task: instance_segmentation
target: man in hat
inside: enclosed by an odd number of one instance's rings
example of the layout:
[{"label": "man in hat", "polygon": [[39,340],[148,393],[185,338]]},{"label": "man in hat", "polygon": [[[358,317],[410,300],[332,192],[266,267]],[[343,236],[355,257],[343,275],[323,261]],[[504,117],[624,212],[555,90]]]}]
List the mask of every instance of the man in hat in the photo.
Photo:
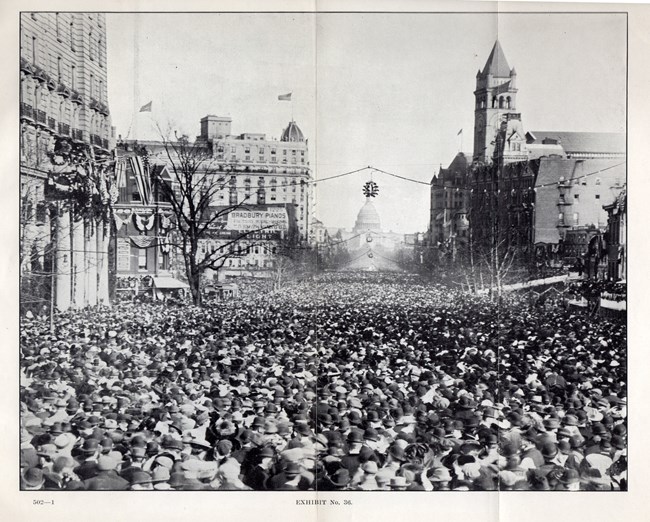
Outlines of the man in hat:
[{"label": "man in hat", "polygon": [[83,480],[86,490],[102,490],[111,491],[126,490],[129,486],[129,482],[118,475],[116,469],[118,464],[112,457],[102,455],[97,460],[97,473],[94,477]]},{"label": "man in hat", "polygon": [[100,448],[99,441],[95,439],[86,439],[83,444],[80,451],[82,460],[80,464],[74,469],[74,473],[83,481],[90,479],[98,475],[99,471],[98,466],[98,460],[100,453]]},{"label": "man in hat", "polygon": [[267,483],[271,475],[271,468],[273,463],[273,459],[275,455],[273,448],[266,446],[261,448],[257,454],[257,461],[244,476],[244,483],[251,487],[251,489],[259,491],[267,489],[271,485]]}]

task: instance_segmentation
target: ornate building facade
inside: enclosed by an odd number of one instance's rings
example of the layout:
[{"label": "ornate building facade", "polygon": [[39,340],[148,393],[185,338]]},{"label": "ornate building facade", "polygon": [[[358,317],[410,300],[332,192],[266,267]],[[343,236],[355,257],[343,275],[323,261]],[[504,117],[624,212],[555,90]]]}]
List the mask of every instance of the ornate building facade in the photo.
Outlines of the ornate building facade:
[{"label": "ornate building facade", "polygon": [[21,304],[39,309],[50,304],[62,311],[68,308],[108,303],[108,248],[110,232],[110,205],[116,194],[113,185],[111,154],[113,147],[111,122],[107,98],[106,32],[104,15],[99,13],[70,13],[21,13],[20,50],[20,141],[21,222],[20,239]]},{"label": "ornate building facade", "polygon": [[[266,135],[257,133],[231,134],[231,118],[209,115],[201,119],[201,133],[190,146],[198,150],[202,162],[199,175],[208,175],[211,194],[210,208],[213,213],[223,213],[224,217],[213,224],[200,242],[199,256],[225,256],[225,264],[216,272],[210,269],[206,273],[207,279],[229,279],[239,277],[264,277],[269,275],[279,255],[284,255],[288,246],[298,247],[307,241],[309,231],[310,181],[308,142],[295,122],[291,121],[283,131],[279,140],[267,139]],[[123,271],[118,270],[118,275],[128,276],[128,285],[132,285],[134,278],[169,276],[177,277],[183,274],[182,260],[172,252],[164,252],[155,245],[158,240],[164,243],[156,225],[144,233],[136,230],[135,235],[158,237],[150,246],[139,246],[133,243],[133,232],[130,221],[121,238],[124,257]],[[118,142],[118,153],[131,163],[130,157],[140,151],[152,168],[168,168],[168,175],[173,185],[174,146],[160,142],[131,140]],[[131,191],[124,194],[117,206],[117,214],[132,219],[145,210],[134,181]],[[158,198],[151,198],[152,212],[167,215],[170,208]],[[131,259],[127,270],[127,248]],[[127,162],[127,173],[131,172]]]},{"label": "ornate building facade", "polygon": [[500,45],[496,42],[484,68],[477,76],[473,162],[467,179],[470,196],[470,227],[473,241],[477,244],[494,245],[501,244],[517,249],[522,260],[553,261],[558,263],[586,255],[594,235],[604,235],[608,216],[603,206],[612,203],[626,183],[626,151],[625,134],[553,131],[525,131],[516,103],[516,71],[510,68]]}]

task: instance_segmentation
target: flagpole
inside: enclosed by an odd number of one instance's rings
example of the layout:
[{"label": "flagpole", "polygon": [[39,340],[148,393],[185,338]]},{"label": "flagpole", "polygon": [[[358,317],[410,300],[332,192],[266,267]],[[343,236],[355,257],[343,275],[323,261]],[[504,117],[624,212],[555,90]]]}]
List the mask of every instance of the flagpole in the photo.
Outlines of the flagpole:
[{"label": "flagpole", "polygon": [[134,19],[133,44],[134,53],[133,66],[133,106],[134,138],[136,141],[138,138],[138,122],[139,114],[138,110],[139,96],[139,84],[137,75],[139,54],[138,49],[139,18],[137,15]]}]

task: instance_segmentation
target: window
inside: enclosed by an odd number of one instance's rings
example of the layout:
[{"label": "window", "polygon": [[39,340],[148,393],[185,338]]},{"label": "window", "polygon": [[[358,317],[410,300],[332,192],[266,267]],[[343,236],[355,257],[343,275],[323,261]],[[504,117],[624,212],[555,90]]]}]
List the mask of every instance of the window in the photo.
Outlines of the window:
[{"label": "window", "polygon": [[103,93],[104,91],[103,80],[100,80],[99,83],[99,88],[98,97],[101,102],[103,102],[104,98]]},{"label": "window", "polygon": [[57,78],[59,82],[62,82],[62,61],[61,57],[58,57],[57,60]]},{"label": "window", "polygon": [[69,26],[70,36],[70,47],[72,51],[76,51],[74,40],[74,22],[71,21]]},{"label": "window", "polygon": [[271,154],[274,155],[276,154],[276,149],[271,149]]},{"label": "window", "polygon": [[139,271],[146,271],[147,267],[147,253],[146,249],[143,248],[138,250],[138,267]]},{"label": "window", "polygon": [[95,94],[94,91],[94,75],[90,73],[90,77],[89,81],[90,85],[89,91],[91,99]]},{"label": "window", "polygon": [[32,37],[32,62],[33,64],[37,64],[38,49],[38,42],[36,37]]},{"label": "window", "polygon": [[579,194],[574,194],[574,198],[575,200],[579,200]]},{"label": "window", "polygon": [[601,183],[601,178],[596,178],[595,183],[596,185],[600,185]]},{"label": "window", "polygon": [[90,60],[94,60],[95,58],[94,48],[93,43],[93,35],[91,30],[88,35],[89,52],[89,56]]},{"label": "window", "polygon": [[600,199],[600,194],[596,194],[595,197],[595,199]]},{"label": "window", "polygon": [[71,88],[74,89],[76,88],[76,67],[77,66],[73,65],[71,67]]},{"label": "window", "polygon": [[55,21],[56,29],[56,37],[59,38],[60,38],[60,13],[56,12],[55,15],[56,23]]},{"label": "window", "polygon": [[97,49],[97,53],[99,65],[101,67],[103,67],[103,63],[102,44],[102,40],[101,36],[98,40],[97,45],[98,45]]}]

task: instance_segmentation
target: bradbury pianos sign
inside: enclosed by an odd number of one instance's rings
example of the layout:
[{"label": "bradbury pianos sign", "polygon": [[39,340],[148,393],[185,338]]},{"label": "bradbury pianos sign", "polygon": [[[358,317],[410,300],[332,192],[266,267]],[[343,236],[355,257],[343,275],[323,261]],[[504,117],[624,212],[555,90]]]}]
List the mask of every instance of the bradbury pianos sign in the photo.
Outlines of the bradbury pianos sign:
[{"label": "bradbury pianos sign", "polygon": [[282,208],[258,210],[235,210],[227,214],[227,222],[225,228],[226,230],[249,231],[284,232],[288,231],[288,217],[286,209]]}]

